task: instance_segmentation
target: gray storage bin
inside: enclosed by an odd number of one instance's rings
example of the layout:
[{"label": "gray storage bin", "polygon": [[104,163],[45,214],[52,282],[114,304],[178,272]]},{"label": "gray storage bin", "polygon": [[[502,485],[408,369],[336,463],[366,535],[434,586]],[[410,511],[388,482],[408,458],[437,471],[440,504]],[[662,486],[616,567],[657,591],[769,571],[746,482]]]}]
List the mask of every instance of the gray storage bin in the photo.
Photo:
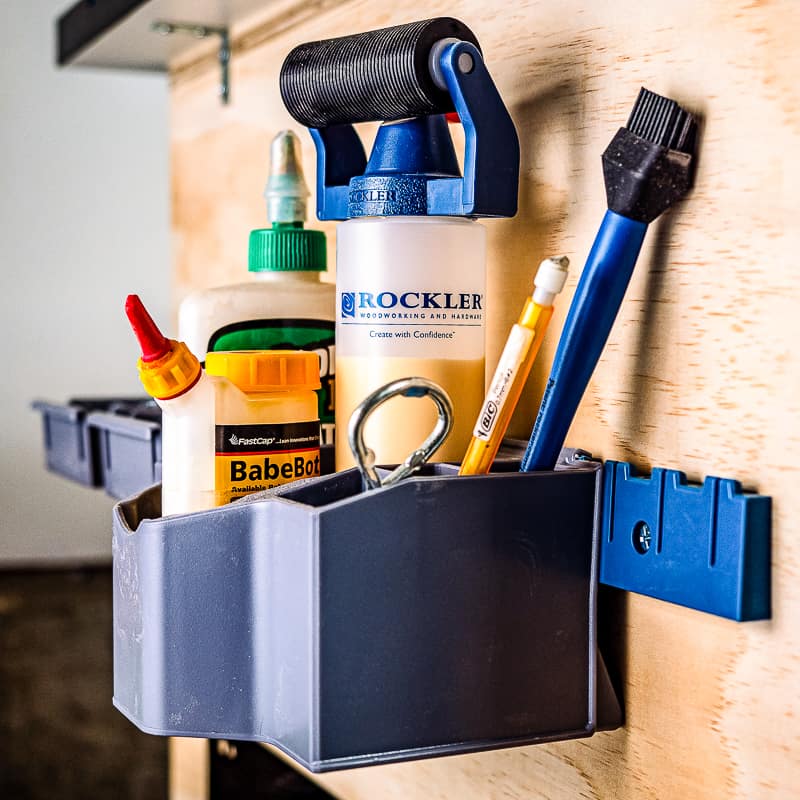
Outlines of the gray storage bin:
[{"label": "gray storage bin", "polygon": [[128,398],[83,398],[69,400],[66,404],[58,404],[40,400],[32,402],[32,408],[40,412],[42,416],[46,465],[49,470],[69,479],[88,486],[102,486],[98,439],[87,423],[87,415],[96,410],[105,410],[117,404],[142,402]]},{"label": "gray storage bin", "polygon": [[116,499],[127,497],[161,481],[161,431],[160,410],[156,407],[144,406],[133,410],[131,417],[119,412],[95,412],[88,415],[87,426],[96,433],[99,455],[100,482],[110,496]]},{"label": "gray storage bin", "polygon": [[114,705],[142,730],[158,734],[269,741],[313,771],[325,770],[585,736],[621,724],[621,710],[596,647],[599,464],[585,465],[554,472],[457,478],[454,467],[438,465],[395,486],[364,493],[356,470],[290,484],[207,512],[161,518],[158,486],[117,505],[114,511]]}]

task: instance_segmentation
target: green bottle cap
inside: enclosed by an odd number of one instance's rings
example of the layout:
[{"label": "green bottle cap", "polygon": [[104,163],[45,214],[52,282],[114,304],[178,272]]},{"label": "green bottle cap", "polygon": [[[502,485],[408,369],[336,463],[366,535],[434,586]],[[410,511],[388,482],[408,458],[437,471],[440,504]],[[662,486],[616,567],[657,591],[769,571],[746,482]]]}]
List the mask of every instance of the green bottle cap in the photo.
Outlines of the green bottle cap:
[{"label": "green bottle cap", "polygon": [[303,174],[299,140],[293,132],[285,130],[277,134],[270,146],[270,173],[264,194],[267,204],[267,217],[272,227],[250,231],[248,267],[250,272],[271,271],[326,271],[326,241],[324,232],[304,229],[306,214],[306,199],[309,193]]},{"label": "green bottle cap", "polygon": [[250,234],[249,243],[248,269],[252,272],[269,271],[324,271],[327,267],[326,261],[327,257],[326,238],[322,231],[304,229],[302,221],[291,223],[273,223],[271,228],[253,230]]}]

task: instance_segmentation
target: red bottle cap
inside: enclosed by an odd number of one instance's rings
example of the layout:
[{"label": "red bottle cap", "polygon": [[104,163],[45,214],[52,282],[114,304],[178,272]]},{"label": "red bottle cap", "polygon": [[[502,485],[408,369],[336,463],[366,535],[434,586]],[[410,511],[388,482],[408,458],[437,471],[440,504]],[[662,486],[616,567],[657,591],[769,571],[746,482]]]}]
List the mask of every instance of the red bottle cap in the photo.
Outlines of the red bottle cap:
[{"label": "red bottle cap", "polygon": [[156,324],[142,303],[138,295],[132,294],[127,297],[125,305],[125,311],[142,352],[142,361],[146,363],[152,362],[164,357],[171,351],[172,347],[170,340],[163,336]]}]

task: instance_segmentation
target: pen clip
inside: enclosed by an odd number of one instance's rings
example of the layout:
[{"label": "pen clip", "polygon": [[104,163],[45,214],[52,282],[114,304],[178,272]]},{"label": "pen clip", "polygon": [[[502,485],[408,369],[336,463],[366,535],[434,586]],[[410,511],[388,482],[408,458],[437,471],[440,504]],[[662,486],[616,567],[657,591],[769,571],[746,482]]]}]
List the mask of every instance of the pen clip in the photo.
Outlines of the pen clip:
[{"label": "pen clip", "polygon": [[[389,486],[415,473],[443,443],[450,432],[453,422],[453,407],[450,398],[442,387],[422,377],[409,377],[390,382],[369,395],[355,409],[350,419],[348,429],[348,441],[363,479],[366,490]],[[367,419],[379,406],[395,396],[418,398],[429,396],[437,406],[438,416],[435,427],[424,441],[408,455],[402,463],[381,480],[375,466],[375,453],[364,442],[363,430]]]}]

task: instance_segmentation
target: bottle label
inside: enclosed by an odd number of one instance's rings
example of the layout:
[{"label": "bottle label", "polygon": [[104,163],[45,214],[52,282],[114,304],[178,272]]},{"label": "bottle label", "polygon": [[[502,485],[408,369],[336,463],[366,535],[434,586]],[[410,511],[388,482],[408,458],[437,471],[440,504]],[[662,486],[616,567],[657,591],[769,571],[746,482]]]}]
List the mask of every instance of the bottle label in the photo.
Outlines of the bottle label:
[{"label": "bottle label", "polygon": [[443,359],[474,361],[484,358],[486,307],[485,232],[479,223],[458,218],[432,217],[349,219],[337,228],[336,324],[337,347],[340,356],[372,359],[395,358],[418,360]]},{"label": "bottle label", "polygon": [[215,456],[217,505],[225,504],[247,494],[275,487],[299,479],[320,475],[320,424],[315,421],[292,423],[229,425],[217,425],[215,429]]},{"label": "bottle label", "polygon": [[509,392],[522,362],[535,336],[535,332],[519,324],[514,324],[499,361],[491,384],[473,432],[475,438],[484,441],[490,440],[496,427],[497,422],[508,399]]},{"label": "bottle label", "polygon": [[467,286],[462,284],[445,286],[426,281],[422,284],[370,285],[347,286],[343,281],[337,294],[337,334],[340,346],[353,356],[369,356],[378,353],[390,357],[475,359],[483,357],[485,314],[485,297],[482,284]]},{"label": "bottle label", "polygon": [[210,352],[240,350],[269,350],[282,349],[312,351],[318,354],[320,361],[321,389],[317,391],[322,444],[334,444],[335,388],[335,355],[334,322],[312,319],[255,319],[227,325],[214,332],[210,338],[206,350]]}]

